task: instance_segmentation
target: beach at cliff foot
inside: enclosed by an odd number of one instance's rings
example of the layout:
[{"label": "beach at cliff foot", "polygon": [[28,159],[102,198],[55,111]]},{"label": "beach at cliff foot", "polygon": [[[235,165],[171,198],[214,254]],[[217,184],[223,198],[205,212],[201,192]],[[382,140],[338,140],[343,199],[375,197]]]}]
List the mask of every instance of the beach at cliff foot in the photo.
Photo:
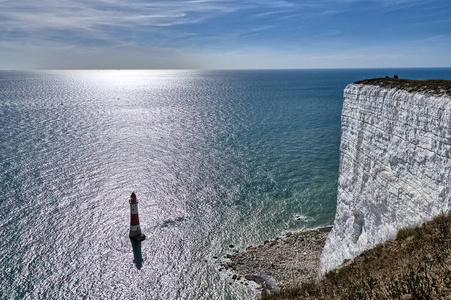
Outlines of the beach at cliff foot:
[{"label": "beach at cliff foot", "polygon": [[295,232],[290,232],[283,236],[271,241],[266,241],[261,245],[253,247],[248,247],[244,252],[236,252],[231,255],[227,255],[228,261],[221,264],[226,269],[232,271],[234,279],[239,280],[243,279],[256,282],[262,295],[280,291],[297,287],[302,283],[312,281],[317,278],[321,254],[328,234],[332,228],[331,226],[310,230]]}]

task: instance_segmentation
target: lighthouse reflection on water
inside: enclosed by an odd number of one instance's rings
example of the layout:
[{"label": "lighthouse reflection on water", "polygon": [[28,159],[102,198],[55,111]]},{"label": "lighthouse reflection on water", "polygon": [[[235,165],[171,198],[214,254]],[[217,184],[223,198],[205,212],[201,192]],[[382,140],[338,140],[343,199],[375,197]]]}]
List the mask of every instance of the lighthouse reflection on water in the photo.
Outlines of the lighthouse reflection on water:
[{"label": "lighthouse reflection on water", "polygon": [[136,195],[133,191],[129,201],[131,214],[130,223],[130,231],[129,235],[132,246],[134,257],[133,261],[137,269],[141,269],[143,260],[142,258],[141,243],[146,237],[141,231],[139,223],[138,207],[138,203]]}]

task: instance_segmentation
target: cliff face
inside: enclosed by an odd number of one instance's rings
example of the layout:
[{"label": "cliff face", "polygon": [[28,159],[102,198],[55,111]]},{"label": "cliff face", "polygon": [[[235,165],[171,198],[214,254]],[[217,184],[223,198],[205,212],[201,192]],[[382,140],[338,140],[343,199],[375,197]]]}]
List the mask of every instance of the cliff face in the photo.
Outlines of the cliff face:
[{"label": "cliff face", "polygon": [[321,258],[321,274],[339,266],[346,259],[352,259],[365,250],[394,237],[399,229],[420,224],[443,212],[451,211],[451,96],[430,95],[418,92],[409,92],[395,88],[387,88],[366,84],[351,84],[345,88],[343,105],[337,207],[334,227],[328,237]]}]

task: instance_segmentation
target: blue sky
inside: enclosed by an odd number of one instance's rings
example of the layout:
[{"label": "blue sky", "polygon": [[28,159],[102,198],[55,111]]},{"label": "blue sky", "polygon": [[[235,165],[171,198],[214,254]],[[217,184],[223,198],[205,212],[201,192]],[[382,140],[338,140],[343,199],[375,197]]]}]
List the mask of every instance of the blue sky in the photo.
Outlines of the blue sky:
[{"label": "blue sky", "polygon": [[169,0],[0,0],[0,69],[92,69],[111,68],[115,69],[156,68],[242,69],[281,68],[354,68],[377,67],[451,67],[451,0],[300,0],[296,1],[280,0],[193,0],[189,1]]}]

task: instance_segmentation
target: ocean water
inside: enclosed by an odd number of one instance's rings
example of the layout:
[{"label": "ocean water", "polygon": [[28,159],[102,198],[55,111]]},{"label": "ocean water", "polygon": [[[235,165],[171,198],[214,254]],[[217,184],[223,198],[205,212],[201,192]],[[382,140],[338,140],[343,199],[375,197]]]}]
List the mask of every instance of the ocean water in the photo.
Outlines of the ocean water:
[{"label": "ocean water", "polygon": [[[255,294],[254,288],[232,280],[229,274],[218,270],[224,255],[232,252],[230,245],[239,250],[290,231],[332,224],[334,220],[339,159],[340,121],[343,89],[348,84],[361,79],[397,74],[401,77],[421,79],[434,78],[451,79],[451,69],[357,69],[353,70],[197,71],[0,71],[0,299],[252,299]],[[138,195],[141,227],[148,238],[140,244],[132,244],[128,236],[130,217],[128,198],[133,190]]]}]

